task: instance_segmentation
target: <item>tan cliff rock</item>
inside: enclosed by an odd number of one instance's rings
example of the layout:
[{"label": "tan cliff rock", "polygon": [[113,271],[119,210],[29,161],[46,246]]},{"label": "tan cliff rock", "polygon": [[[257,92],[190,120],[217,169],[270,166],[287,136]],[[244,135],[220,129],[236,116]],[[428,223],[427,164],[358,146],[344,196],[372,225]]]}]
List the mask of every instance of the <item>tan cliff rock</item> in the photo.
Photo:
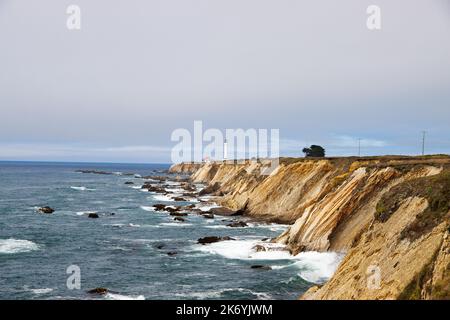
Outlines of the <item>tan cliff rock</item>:
[{"label": "tan cliff rock", "polygon": [[[256,218],[290,224],[290,228],[275,240],[286,245],[293,254],[307,250],[347,252],[333,278],[321,287],[314,287],[304,294],[304,299],[422,299],[449,298],[449,214],[441,214],[449,200],[446,194],[450,180],[450,159],[445,156],[430,157],[382,157],[364,158],[282,159],[278,168],[268,176],[261,174],[261,164],[250,162],[242,164],[225,163],[185,164],[175,165],[171,168],[172,172],[192,173],[192,181],[220,185],[217,201],[223,205],[235,209],[246,209],[245,214]],[[380,289],[368,289],[367,282],[373,268],[381,271]]]}]

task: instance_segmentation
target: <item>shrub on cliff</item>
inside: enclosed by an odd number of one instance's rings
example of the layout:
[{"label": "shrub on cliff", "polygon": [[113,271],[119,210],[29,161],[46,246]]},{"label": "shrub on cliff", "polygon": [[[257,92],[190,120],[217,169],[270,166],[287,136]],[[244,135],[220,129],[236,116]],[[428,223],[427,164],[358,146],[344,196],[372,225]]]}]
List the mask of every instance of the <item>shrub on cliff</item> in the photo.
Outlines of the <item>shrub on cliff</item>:
[{"label": "shrub on cliff", "polygon": [[322,147],[318,145],[312,145],[308,148],[305,148],[301,151],[306,154],[304,155],[307,157],[325,157],[325,149]]}]

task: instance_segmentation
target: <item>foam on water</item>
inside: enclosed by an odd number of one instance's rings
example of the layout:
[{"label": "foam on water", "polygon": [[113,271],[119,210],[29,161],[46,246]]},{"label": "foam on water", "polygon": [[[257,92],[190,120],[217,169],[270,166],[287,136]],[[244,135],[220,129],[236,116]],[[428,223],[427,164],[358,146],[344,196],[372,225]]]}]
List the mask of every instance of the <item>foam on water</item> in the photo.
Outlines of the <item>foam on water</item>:
[{"label": "foam on water", "polygon": [[154,200],[161,201],[169,202],[173,202],[174,200],[170,197],[166,195],[157,194],[152,196]]},{"label": "foam on water", "polygon": [[196,205],[196,208],[200,210],[205,212],[211,210],[211,209],[220,207],[219,205],[212,203],[207,203],[209,204],[200,205]]},{"label": "foam on water", "polygon": [[[286,249],[284,245],[274,243],[270,243],[253,240],[230,240],[228,241],[223,241],[206,245],[199,245],[197,244],[192,247],[196,250],[212,254],[220,255],[229,259],[252,260],[277,261],[289,260],[295,262],[285,265],[275,265],[272,269],[279,269],[289,267],[294,267],[301,270],[297,274],[306,281],[314,283],[322,283],[330,278],[334,273],[344,255],[333,252],[303,252],[293,257]],[[258,251],[253,248],[257,245],[265,247],[267,251]]]},{"label": "foam on water", "polygon": [[105,299],[112,300],[145,300],[145,298],[143,295],[133,296],[122,295],[120,294],[107,293],[105,296]]},{"label": "foam on water", "polygon": [[146,211],[153,212],[155,212],[155,208],[152,206],[140,206],[140,208]]},{"label": "foam on water", "polygon": [[160,223],[159,226],[169,226],[173,227],[174,226],[179,227],[188,226],[192,226],[192,224],[188,223],[174,222],[170,222],[172,223]]},{"label": "foam on water", "polygon": [[38,245],[31,241],[26,240],[22,240],[10,238],[11,239],[0,239],[0,254],[10,254],[28,252],[40,249]]},{"label": "foam on water", "polygon": [[79,211],[81,212],[76,212],[76,215],[80,216],[87,215],[91,213],[97,213],[97,211]]},{"label": "foam on water", "polygon": [[295,256],[296,260],[300,260],[292,264],[301,270],[298,275],[305,280],[309,282],[316,283],[322,283],[326,281],[332,277],[344,255],[339,253],[333,252],[303,252]]},{"label": "foam on water", "polygon": [[175,293],[175,296],[182,298],[186,298],[202,300],[209,299],[216,299],[223,298],[225,294],[233,292],[238,292],[251,295],[255,297],[259,300],[267,300],[272,299],[270,295],[265,293],[255,292],[251,290],[243,288],[225,288],[223,289],[206,291],[202,292],[191,292]]},{"label": "foam on water", "polygon": [[70,186],[71,189],[79,191],[94,191],[95,189],[84,187],[86,186]]},{"label": "foam on water", "polygon": [[26,291],[32,292],[32,293],[37,295],[49,293],[53,291],[53,289],[51,288],[31,288],[27,285],[24,285],[23,288]]}]

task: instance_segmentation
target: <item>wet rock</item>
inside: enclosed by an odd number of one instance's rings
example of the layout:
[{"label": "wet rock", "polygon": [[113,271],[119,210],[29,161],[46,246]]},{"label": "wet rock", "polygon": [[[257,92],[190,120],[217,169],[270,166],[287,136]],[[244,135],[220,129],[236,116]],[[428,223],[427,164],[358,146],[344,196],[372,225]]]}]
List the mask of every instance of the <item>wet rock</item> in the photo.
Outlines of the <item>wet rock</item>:
[{"label": "wet rock", "polygon": [[187,213],[183,212],[171,212],[170,215],[172,216],[179,217],[183,217],[188,215]]},{"label": "wet rock", "polygon": [[172,199],[175,201],[183,202],[187,201],[185,198],[181,197],[173,197]]},{"label": "wet rock", "polygon": [[141,189],[145,189],[150,192],[153,192],[163,194],[167,194],[166,190],[162,187],[152,185],[154,184],[148,183],[143,183],[145,184],[141,186]]},{"label": "wet rock", "polygon": [[88,218],[93,218],[94,219],[99,218],[99,215],[96,213],[89,213],[88,216]]},{"label": "wet rock", "polygon": [[204,213],[206,214],[202,214],[203,217],[207,219],[214,219],[214,214],[210,213]]},{"label": "wet rock", "polygon": [[156,249],[160,250],[164,248],[165,246],[165,244],[156,244],[155,247]]},{"label": "wet rock", "polygon": [[166,211],[172,214],[173,213],[177,212],[182,208],[180,207],[167,206],[165,207],[165,211]]},{"label": "wet rock", "polygon": [[88,292],[86,293],[92,294],[103,295],[109,292],[110,291],[106,288],[100,287],[96,288],[86,291]]},{"label": "wet rock", "polygon": [[185,222],[185,219],[181,217],[176,217],[175,216],[174,221]]},{"label": "wet rock", "polygon": [[247,223],[246,223],[242,221],[236,221],[238,222],[233,222],[226,225],[229,227],[246,227],[248,226]]},{"label": "wet rock", "polygon": [[252,249],[257,252],[263,252],[267,251],[267,248],[262,245],[254,245]]},{"label": "wet rock", "polygon": [[95,174],[106,175],[111,175],[114,173],[110,172],[95,170],[77,170],[74,172],[83,173]]},{"label": "wet rock", "polygon": [[208,236],[203,238],[198,239],[198,243],[203,245],[217,242],[221,241],[232,240],[236,240],[228,236],[221,237],[213,236]]},{"label": "wet rock", "polygon": [[134,185],[134,182],[130,181],[127,181],[123,184],[128,185]]},{"label": "wet rock", "polygon": [[157,204],[153,205],[153,206],[156,212],[157,211],[161,211],[165,210],[166,206],[167,205],[161,204]]},{"label": "wet rock", "polygon": [[271,270],[273,269],[269,266],[263,265],[253,265],[252,264],[251,269],[267,270]]},{"label": "wet rock", "polygon": [[211,194],[218,191],[220,187],[220,184],[217,182],[212,185],[210,185],[206,187],[199,192],[199,196],[201,196]]},{"label": "wet rock", "polygon": [[54,212],[55,210],[52,208],[48,206],[43,206],[45,207],[41,207],[37,210],[41,213],[50,214]]},{"label": "wet rock", "polygon": [[226,216],[231,216],[235,215],[236,211],[230,209],[225,207],[218,207],[216,208],[212,208],[211,207],[210,212],[217,215]]}]

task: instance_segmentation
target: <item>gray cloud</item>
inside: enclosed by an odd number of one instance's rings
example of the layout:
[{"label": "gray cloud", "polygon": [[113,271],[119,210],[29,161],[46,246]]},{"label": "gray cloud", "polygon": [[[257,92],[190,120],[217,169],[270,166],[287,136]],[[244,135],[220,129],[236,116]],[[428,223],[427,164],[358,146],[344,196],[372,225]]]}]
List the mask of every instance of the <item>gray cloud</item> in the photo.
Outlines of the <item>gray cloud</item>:
[{"label": "gray cloud", "polygon": [[[0,53],[0,157],[6,159],[18,156],[25,159],[67,159],[68,150],[61,150],[60,145],[76,149],[76,154],[89,160],[108,159],[112,160],[169,161],[168,153],[149,149],[146,153],[126,146],[158,146],[171,147],[170,132],[179,127],[191,128],[194,120],[203,120],[207,127],[226,128],[279,128],[282,140],[325,144],[329,154],[352,154],[351,140],[361,138],[367,141],[366,153],[417,153],[421,130],[429,131],[430,152],[450,153],[448,120],[450,116],[450,25],[449,2],[445,0],[377,0],[382,12],[382,30],[373,33],[366,28],[366,8],[374,1],[356,0],[333,1],[263,0],[175,0],[171,1],[43,0],[39,1],[1,0],[0,5],[0,38],[2,42]],[[82,8],[82,31],[69,32],[66,28],[66,7],[74,2]],[[294,147],[286,147],[283,152],[290,155],[297,154]],[[39,150],[40,156],[26,150]],[[113,153],[107,148],[118,148]],[[98,147],[97,153],[89,152]]]}]

